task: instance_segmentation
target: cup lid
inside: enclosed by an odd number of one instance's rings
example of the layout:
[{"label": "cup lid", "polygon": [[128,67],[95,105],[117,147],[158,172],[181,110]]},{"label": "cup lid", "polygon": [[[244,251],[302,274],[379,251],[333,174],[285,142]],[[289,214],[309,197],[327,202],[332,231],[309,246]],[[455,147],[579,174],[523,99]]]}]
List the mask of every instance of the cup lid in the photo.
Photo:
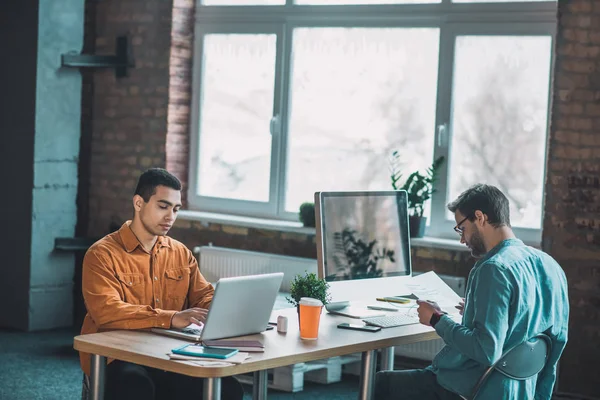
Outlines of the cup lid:
[{"label": "cup lid", "polygon": [[299,304],[303,305],[312,306],[323,306],[323,304],[320,300],[308,297],[302,297],[300,300]]}]

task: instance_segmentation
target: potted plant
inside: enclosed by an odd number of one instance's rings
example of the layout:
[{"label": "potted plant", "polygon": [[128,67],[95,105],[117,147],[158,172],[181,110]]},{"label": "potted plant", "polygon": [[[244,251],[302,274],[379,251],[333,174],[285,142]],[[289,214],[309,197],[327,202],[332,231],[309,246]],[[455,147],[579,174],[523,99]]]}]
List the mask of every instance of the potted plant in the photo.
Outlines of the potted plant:
[{"label": "potted plant", "polygon": [[304,275],[297,274],[293,280],[290,287],[290,296],[286,297],[286,300],[297,308],[299,315],[299,303],[302,297],[308,297],[320,300],[325,306],[331,299],[329,292],[329,284],[323,279],[319,279],[315,273],[306,272]]},{"label": "potted plant", "polygon": [[410,237],[423,237],[426,224],[426,217],[423,217],[424,207],[424,203],[429,200],[435,191],[434,184],[437,179],[439,171],[444,161],[444,157],[441,156],[435,160],[429,168],[423,173],[419,171],[415,171],[410,174],[402,186],[398,185],[402,175],[400,165],[400,158],[398,152],[394,151],[391,158],[391,176],[392,186],[394,190],[406,190],[408,197],[408,207],[410,214],[409,219]]},{"label": "potted plant", "polygon": [[316,227],[315,216],[315,207],[314,203],[310,202],[302,203],[299,209],[299,219],[303,224],[304,227]]}]

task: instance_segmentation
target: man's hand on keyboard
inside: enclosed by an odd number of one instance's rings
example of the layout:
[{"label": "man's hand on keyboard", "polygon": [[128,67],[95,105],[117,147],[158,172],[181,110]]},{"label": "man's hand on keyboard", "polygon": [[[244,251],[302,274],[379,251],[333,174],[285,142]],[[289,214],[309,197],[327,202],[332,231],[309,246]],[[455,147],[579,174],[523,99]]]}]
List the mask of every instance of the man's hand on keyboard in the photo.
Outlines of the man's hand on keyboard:
[{"label": "man's hand on keyboard", "polygon": [[432,326],[430,324],[431,318],[434,313],[443,314],[443,312],[436,302],[431,301],[421,300],[417,300],[417,304],[420,306],[417,309],[418,314],[420,323],[428,326]]},{"label": "man's hand on keyboard", "polygon": [[176,313],[173,317],[171,323],[171,327],[174,328],[181,329],[186,327],[193,323],[201,326],[205,322],[208,311],[207,309],[199,308],[191,308]]}]

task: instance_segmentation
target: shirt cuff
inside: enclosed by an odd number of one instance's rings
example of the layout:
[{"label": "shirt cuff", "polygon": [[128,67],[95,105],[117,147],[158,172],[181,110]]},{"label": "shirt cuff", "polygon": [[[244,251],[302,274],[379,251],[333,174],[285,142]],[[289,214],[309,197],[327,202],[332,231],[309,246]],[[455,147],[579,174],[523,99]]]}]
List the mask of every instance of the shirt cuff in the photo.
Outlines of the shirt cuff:
[{"label": "shirt cuff", "polygon": [[167,329],[171,328],[171,322],[173,317],[177,312],[178,311],[168,310],[159,310],[159,313],[156,324],[156,327],[161,328]]},{"label": "shirt cuff", "polygon": [[436,323],[434,328],[438,334],[443,340],[445,332],[452,328],[456,323],[456,322],[451,319],[447,314],[443,314],[440,318],[438,322]]}]

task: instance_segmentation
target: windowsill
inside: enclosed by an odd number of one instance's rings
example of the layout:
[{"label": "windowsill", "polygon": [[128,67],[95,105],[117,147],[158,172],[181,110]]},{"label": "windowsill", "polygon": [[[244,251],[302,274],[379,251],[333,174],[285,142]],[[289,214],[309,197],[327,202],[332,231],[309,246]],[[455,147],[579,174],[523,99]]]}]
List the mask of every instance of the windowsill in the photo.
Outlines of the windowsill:
[{"label": "windowsill", "polygon": [[424,247],[455,251],[470,251],[466,245],[460,243],[460,241],[456,239],[450,239],[430,237],[424,237],[420,238],[410,238],[411,246],[418,247]]},{"label": "windowsill", "polygon": [[[178,214],[178,218],[183,220],[196,221],[207,223],[213,223],[251,228],[272,230],[297,233],[309,235],[315,235],[315,228],[307,227],[303,227],[300,222],[274,220],[215,213],[186,210],[181,210]],[[411,238],[411,246],[433,248],[457,251],[468,251],[468,248],[457,240],[429,237]]]},{"label": "windowsill", "polygon": [[179,219],[209,223],[213,223],[243,227],[272,230],[305,234],[310,235],[315,235],[315,228],[309,227],[304,227],[301,222],[285,221],[233,215],[187,210],[181,210],[177,213]]}]

